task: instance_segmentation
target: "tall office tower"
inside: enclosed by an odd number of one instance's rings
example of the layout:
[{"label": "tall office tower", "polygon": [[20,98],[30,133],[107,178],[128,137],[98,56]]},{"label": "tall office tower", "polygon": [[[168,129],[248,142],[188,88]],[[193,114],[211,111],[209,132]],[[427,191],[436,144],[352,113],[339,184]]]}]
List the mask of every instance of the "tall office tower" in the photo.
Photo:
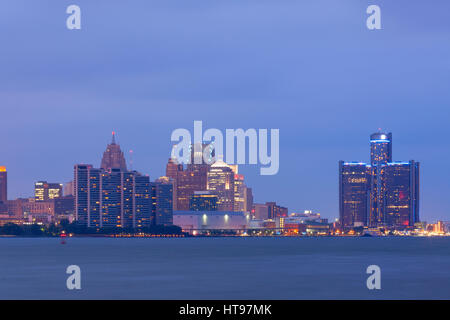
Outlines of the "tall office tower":
[{"label": "tall office tower", "polygon": [[153,182],[150,183],[151,189],[152,213],[153,218],[154,216],[154,224],[159,225],[173,225],[173,186],[171,182],[165,179],[161,178]]},{"label": "tall office tower", "polygon": [[217,195],[212,193],[209,191],[197,191],[191,196],[190,201],[190,206],[189,210],[192,211],[217,211],[217,207],[218,197]]},{"label": "tall office tower", "polygon": [[177,178],[179,173],[184,171],[183,170],[183,166],[182,164],[178,164],[175,159],[169,158],[168,162],[166,166],[166,177],[167,177],[171,180],[173,187],[173,211],[174,211],[178,210],[178,206],[177,208],[178,202],[178,187]]},{"label": "tall office tower", "polygon": [[7,171],[5,166],[0,166],[0,203],[2,203],[6,204],[7,202]]},{"label": "tall office tower", "polygon": [[234,211],[234,172],[226,163],[221,160],[217,160],[211,167],[207,175],[207,190],[217,194],[218,198],[218,211]]},{"label": "tall office tower", "polygon": [[75,207],[75,219],[85,226],[90,227],[95,227],[99,228],[101,226],[100,215],[101,176],[103,170],[94,168],[90,165],[78,164],[74,166],[74,185]]},{"label": "tall office tower", "polygon": [[183,171],[183,166],[182,164],[178,164],[175,159],[169,158],[168,162],[166,166],[166,176],[173,179],[176,179],[179,171],[180,172]]},{"label": "tall office tower", "polygon": [[414,226],[415,222],[420,222],[419,217],[419,163],[412,161],[407,162],[400,162],[388,163],[384,168],[382,173],[385,186],[384,215],[386,225],[393,226]]},{"label": "tall office tower", "polygon": [[363,163],[345,163],[342,161],[339,162],[339,205],[340,221],[343,226],[363,226],[367,225],[369,205],[369,194],[371,178],[371,167]]},{"label": "tall office tower", "polygon": [[127,170],[126,163],[123,152],[121,151],[120,146],[116,144],[115,137],[115,131],[112,134],[112,140],[111,144],[108,144],[103,156],[101,163],[101,168],[105,170],[116,169]]},{"label": "tall office tower", "polygon": [[177,210],[189,210],[189,202],[190,198],[194,193],[196,191],[207,191],[207,176],[208,168],[198,168],[191,171],[187,170],[179,172],[176,181],[176,191],[177,197],[176,206]]},{"label": "tall office tower", "polygon": [[244,212],[245,210],[245,191],[246,187],[244,181],[244,176],[240,174],[234,174],[234,207],[233,211],[240,212]]},{"label": "tall office tower", "polygon": [[370,151],[372,171],[371,178],[370,210],[368,218],[368,223],[370,226],[374,226],[383,224],[384,218],[384,214],[383,210],[384,204],[384,185],[381,172],[386,164],[392,162],[392,133],[387,133],[379,132],[370,135]]},{"label": "tall office tower", "polygon": [[151,191],[150,180],[149,176],[141,175],[137,173],[133,175],[134,179],[134,209],[133,226],[137,228],[144,227],[149,227],[153,222],[151,200]]},{"label": "tall office tower", "polygon": [[[212,163],[214,160],[214,151],[212,146],[208,144],[197,144],[190,145],[190,159],[191,163],[187,164],[186,170],[183,170],[183,166],[181,164],[177,164],[175,159],[169,159],[166,169],[166,176],[175,180],[173,183],[176,202],[174,200],[174,210],[189,210],[189,204],[190,198],[194,193],[196,191],[207,191],[207,175]],[[206,157],[203,158],[203,153]],[[208,160],[205,162],[205,158]]]},{"label": "tall office tower", "polygon": [[383,133],[379,132],[377,133],[371,134],[370,138],[371,158],[371,166],[382,165],[392,161],[392,133]]},{"label": "tall office tower", "polygon": [[253,208],[253,197],[252,188],[246,187],[245,190],[245,194],[244,198],[245,200],[244,207],[244,211],[247,212],[251,212]]},{"label": "tall office tower", "polygon": [[45,181],[39,181],[35,183],[35,201],[47,201],[62,197],[63,193],[63,185],[59,183],[49,183]]},{"label": "tall office tower", "polygon": [[419,163],[414,161],[406,162],[392,162],[392,133],[378,133],[370,135],[371,157],[371,164],[355,163],[345,163],[341,161],[339,166],[340,214],[340,222],[343,227],[350,227],[363,224],[370,227],[408,227],[419,221]]}]

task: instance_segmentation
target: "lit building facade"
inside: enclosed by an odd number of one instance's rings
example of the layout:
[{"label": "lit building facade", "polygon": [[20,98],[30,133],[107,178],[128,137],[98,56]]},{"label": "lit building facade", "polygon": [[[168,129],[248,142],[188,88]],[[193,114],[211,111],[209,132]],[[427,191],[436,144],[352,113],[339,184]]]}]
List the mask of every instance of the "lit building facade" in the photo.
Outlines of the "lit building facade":
[{"label": "lit building facade", "polygon": [[75,216],[77,221],[83,225],[89,227],[94,227],[98,228],[101,226],[100,215],[100,208],[101,178],[102,170],[100,169],[94,168],[90,165],[79,164],[74,166],[74,182],[75,204]]},{"label": "lit building facade", "polygon": [[190,203],[190,211],[217,211],[218,207],[217,205],[218,199],[218,195],[214,194],[209,191],[197,191],[191,196]]},{"label": "lit building facade", "polygon": [[182,164],[178,163],[177,159],[170,159],[166,167],[166,176],[172,179],[173,189],[173,195],[174,199],[173,203],[174,210],[189,210],[190,198],[196,191],[207,191],[207,175],[212,163],[214,162],[214,147],[210,144],[205,144],[197,143],[191,145],[189,149],[190,155],[189,161],[185,170]]},{"label": "lit building facade", "polygon": [[35,189],[35,200],[38,201],[47,201],[62,197],[63,193],[63,185],[59,183],[49,183],[45,181],[39,181],[35,183],[34,191]]},{"label": "lit building facade", "polygon": [[245,200],[246,195],[245,192],[246,186],[244,182],[244,176],[241,174],[234,174],[234,210],[232,211],[239,211],[244,212],[245,210],[245,204],[246,198]]},{"label": "lit building facade", "polygon": [[268,213],[269,219],[273,219],[279,217],[287,217],[288,215],[288,208],[277,205],[276,202],[266,202],[266,206],[268,207]]},{"label": "lit building facade", "polygon": [[385,192],[384,201],[384,214],[386,225],[404,226],[414,226],[415,223],[420,221],[419,218],[419,163],[413,161],[408,162],[399,162],[389,163],[383,168],[382,175],[384,183]]},{"label": "lit building facade", "polygon": [[234,185],[235,185],[234,178],[235,175],[233,171],[224,161],[218,160],[211,167],[207,175],[207,190],[212,192],[218,196],[218,203],[217,203],[219,211],[234,211],[235,190]]},{"label": "lit building facade", "polygon": [[346,163],[340,160],[339,165],[339,195],[340,216],[340,220],[344,226],[362,226],[367,225],[370,183],[371,179],[371,167],[363,163]]},{"label": "lit building facade", "polygon": [[187,232],[191,234],[202,234],[208,231],[232,231],[238,233],[244,232],[248,227],[250,223],[250,216],[242,212],[226,211],[176,211],[174,214],[174,224],[182,228],[183,232]]},{"label": "lit building facade", "polygon": [[150,182],[148,176],[144,176],[135,171],[123,171],[119,169],[106,170],[93,168],[91,165],[75,165],[74,172],[75,210],[76,220],[88,227],[100,228],[111,227],[132,228],[149,226],[153,223],[154,219],[152,215],[150,195]]}]

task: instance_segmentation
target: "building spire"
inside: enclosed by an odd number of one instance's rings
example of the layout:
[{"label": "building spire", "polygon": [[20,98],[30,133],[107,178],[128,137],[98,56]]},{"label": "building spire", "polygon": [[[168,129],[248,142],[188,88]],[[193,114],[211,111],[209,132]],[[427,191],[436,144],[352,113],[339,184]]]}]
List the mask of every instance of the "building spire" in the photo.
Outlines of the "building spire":
[{"label": "building spire", "polygon": [[119,146],[116,142],[116,134],[114,130],[112,133],[112,139],[111,143],[107,145],[107,147],[103,155],[101,164],[101,168],[106,170],[113,169],[121,169],[126,171],[127,169],[126,163],[124,155]]}]

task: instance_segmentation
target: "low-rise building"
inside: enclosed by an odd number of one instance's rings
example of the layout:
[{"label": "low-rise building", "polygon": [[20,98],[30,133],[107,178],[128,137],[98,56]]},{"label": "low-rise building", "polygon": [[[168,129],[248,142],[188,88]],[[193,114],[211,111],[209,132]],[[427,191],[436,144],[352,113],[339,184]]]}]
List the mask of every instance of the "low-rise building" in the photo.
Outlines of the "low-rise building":
[{"label": "low-rise building", "polygon": [[208,231],[233,231],[236,233],[242,233],[247,229],[250,221],[250,216],[244,212],[224,211],[175,211],[173,215],[173,224],[181,227],[183,231],[192,234],[202,234]]}]

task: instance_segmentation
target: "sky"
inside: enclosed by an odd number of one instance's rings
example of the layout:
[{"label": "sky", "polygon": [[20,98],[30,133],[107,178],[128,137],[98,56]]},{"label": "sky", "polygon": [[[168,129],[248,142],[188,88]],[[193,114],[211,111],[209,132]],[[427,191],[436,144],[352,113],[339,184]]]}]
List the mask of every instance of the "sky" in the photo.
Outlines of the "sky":
[{"label": "sky", "polygon": [[[450,89],[450,3],[445,0],[426,1],[340,0],[216,0],[42,1],[3,0],[0,12],[0,163],[8,168],[9,199],[32,196],[34,181],[67,182],[73,178],[73,164],[89,163],[100,167],[101,156],[114,130],[124,153],[134,150],[133,167],[154,179],[164,175],[172,144],[170,137],[174,129],[185,128],[193,132],[193,120],[203,120],[204,128],[233,129],[263,128],[280,130],[280,168],[277,175],[261,177],[258,166],[244,166],[239,169],[254,192],[255,202],[275,201],[292,211],[313,210],[330,219],[338,218],[338,160],[369,162],[369,135],[380,128],[393,134],[393,160],[415,160],[421,162],[421,221],[450,220],[450,147]],[[81,30],[68,30],[66,9],[71,3],[81,7]],[[381,30],[368,30],[366,9],[371,3],[381,7]]]}]

